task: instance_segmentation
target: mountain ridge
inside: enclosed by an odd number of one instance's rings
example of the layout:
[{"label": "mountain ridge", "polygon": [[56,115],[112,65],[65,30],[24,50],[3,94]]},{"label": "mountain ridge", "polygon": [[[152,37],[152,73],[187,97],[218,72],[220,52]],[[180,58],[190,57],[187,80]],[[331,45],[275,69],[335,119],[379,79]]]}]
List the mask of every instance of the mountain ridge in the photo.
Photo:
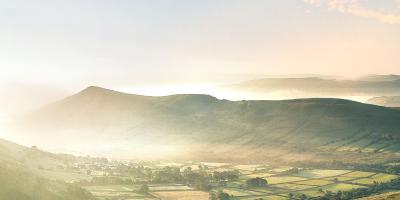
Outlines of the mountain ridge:
[{"label": "mountain ridge", "polygon": [[[43,134],[47,128],[51,134],[45,135],[54,142],[54,134],[68,142],[83,140],[99,140],[92,145],[107,142],[115,142],[115,146],[128,146],[133,149],[135,145],[142,144],[168,146],[178,146],[184,149],[193,146],[191,154],[194,155],[203,149],[214,148],[216,154],[225,155],[236,147],[249,154],[260,151],[270,152],[279,149],[281,153],[303,148],[306,152],[316,150],[321,151],[325,148],[331,149],[340,148],[340,144],[331,146],[337,141],[346,142],[361,137],[366,140],[365,147],[385,137],[400,138],[400,134],[396,130],[400,129],[400,111],[343,99],[325,98],[317,98],[282,100],[257,100],[235,101],[221,100],[208,95],[189,94],[155,97],[127,94],[97,87],[89,87],[83,91],[59,101],[33,113],[25,119],[24,127],[36,129],[33,134]],[[69,130],[68,134],[63,130]]]},{"label": "mountain ridge", "polygon": [[323,96],[362,95],[374,96],[385,95],[400,95],[400,76],[395,75],[389,76],[377,76],[364,77],[352,80],[346,79],[339,79],[316,77],[292,78],[269,78],[250,80],[235,84],[227,85],[224,88],[242,91],[253,92],[257,94],[265,94],[277,92],[289,92],[289,96],[294,92],[300,92],[304,93],[303,96]]}]

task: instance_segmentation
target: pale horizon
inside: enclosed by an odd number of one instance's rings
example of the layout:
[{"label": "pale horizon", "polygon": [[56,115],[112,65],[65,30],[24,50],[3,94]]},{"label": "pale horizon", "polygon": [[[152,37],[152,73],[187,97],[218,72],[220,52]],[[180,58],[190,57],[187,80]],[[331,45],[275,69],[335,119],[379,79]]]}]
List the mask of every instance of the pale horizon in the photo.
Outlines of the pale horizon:
[{"label": "pale horizon", "polygon": [[0,57],[0,83],[8,83],[12,82],[50,86],[73,90],[90,85],[97,85],[114,88],[137,87],[160,85],[197,85],[205,83],[224,83],[270,76],[293,74],[321,74],[351,78],[369,74],[400,74],[400,60],[397,55],[400,50],[400,10],[397,1],[347,1],[343,0],[267,1],[217,1],[118,1],[114,2],[104,1],[79,1],[57,2],[42,0],[44,6],[28,1],[0,1],[0,23],[4,27],[0,33]]}]

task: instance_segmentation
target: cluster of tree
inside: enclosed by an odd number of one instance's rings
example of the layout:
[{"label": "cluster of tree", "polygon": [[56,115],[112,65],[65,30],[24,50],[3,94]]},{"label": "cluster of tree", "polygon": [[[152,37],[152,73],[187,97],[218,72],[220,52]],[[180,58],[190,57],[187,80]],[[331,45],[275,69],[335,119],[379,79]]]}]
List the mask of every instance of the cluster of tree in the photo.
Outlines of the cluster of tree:
[{"label": "cluster of tree", "polygon": [[288,196],[289,200],[307,200],[311,198],[308,197],[304,194],[297,194],[289,193]]},{"label": "cluster of tree", "polygon": [[246,183],[247,186],[250,187],[263,187],[267,186],[268,183],[267,180],[259,177],[255,177],[257,178],[252,178],[247,180]]},{"label": "cluster of tree", "polygon": [[228,181],[236,180],[240,177],[240,172],[236,170],[230,171],[226,171],[209,173],[205,167],[199,167],[199,170],[194,171],[191,167],[186,168],[185,170],[181,172],[180,168],[176,167],[171,167],[167,166],[159,170],[152,172],[152,177],[148,180],[153,183],[180,183],[188,185],[197,188],[195,189],[203,190],[207,191],[212,189],[211,183],[217,183],[221,185],[225,184]]},{"label": "cluster of tree", "polygon": [[180,168],[176,167],[171,167],[167,166],[160,170],[154,172],[153,174],[154,174],[151,180],[151,182],[160,183],[182,183],[184,179],[182,173],[180,172]]},{"label": "cluster of tree", "polygon": [[237,198],[232,195],[229,195],[229,194],[222,191],[217,191],[219,192],[210,192],[209,200],[236,200]]},{"label": "cluster of tree", "polygon": [[141,165],[135,166],[131,166],[124,164],[116,164],[112,166],[114,167],[107,167],[96,165],[90,165],[90,168],[87,168],[86,164],[82,164],[75,169],[77,170],[86,169],[88,176],[92,171],[105,171],[104,175],[113,176],[113,175],[120,176],[127,176],[132,177],[139,180],[142,179],[148,179],[148,180],[153,178],[153,172],[151,168],[145,167]]},{"label": "cluster of tree", "polygon": [[133,184],[132,180],[130,179],[118,177],[112,176],[102,176],[100,177],[94,177],[90,180],[82,180],[77,183],[77,184],[82,185],[118,185],[127,184],[125,185]]},{"label": "cluster of tree", "polygon": [[240,173],[240,171],[236,170],[232,170],[234,171],[220,171],[222,172],[214,171],[213,174],[213,178],[217,181],[230,181],[239,179]]},{"label": "cluster of tree", "polygon": [[204,170],[200,168],[199,169],[198,171],[194,171],[189,167],[183,171],[184,184],[191,186],[197,189],[202,190],[208,191],[212,189],[211,183],[212,181],[212,176],[209,174]]},{"label": "cluster of tree", "polygon": [[[92,157],[88,155],[86,156],[76,156],[69,154],[65,154],[61,153],[59,154],[53,154],[53,157],[60,160],[60,159],[64,161],[64,165],[69,166],[73,164],[74,163],[84,163],[89,164],[93,163],[102,164],[104,165],[110,163],[110,162],[107,158],[99,157]],[[53,153],[48,153],[51,154]],[[32,148],[34,148],[33,146]]]},{"label": "cluster of tree", "polygon": [[127,174],[130,176],[137,178],[141,178],[152,179],[153,175],[153,173],[151,169],[147,167],[145,167],[141,165],[137,166],[130,166],[127,170]]},{"label": "cluster of tree", "polygon": [[186,168],[182,173],[179,168],[175,167],[166,167],[162,169],[154,172],[153,177],[150,181],[153,183],[180,183],[188,185],[200,190],[205,190],[207,191],[211,189],[211,185],[210,183],[212,180],[212,176],[209,174],[204,170],[193,171],[190,167]]},{"label": "cluster of tree", "polygon": [[149,193],[149,185],[148,187],[147,183],[143,183],[145,184],[142,184],[138,191],[140,193],[146,195]]},{"label": "cluster of tree", "polygon": [[283,175],[289,175],[298,174],[301,170],[299,168],[295,167],[284,171],[278,174]]}]

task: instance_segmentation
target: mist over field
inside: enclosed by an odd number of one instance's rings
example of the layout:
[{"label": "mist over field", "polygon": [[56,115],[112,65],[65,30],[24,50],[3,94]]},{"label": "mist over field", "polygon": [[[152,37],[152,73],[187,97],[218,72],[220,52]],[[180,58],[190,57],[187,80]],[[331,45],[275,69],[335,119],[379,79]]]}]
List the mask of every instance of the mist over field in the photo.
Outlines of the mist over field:
[{"label": "mist over field", "polygon": [[28,0],[0,1],[0,200],[282,200],[375,200],[400,199],[400,2],[396,0],[329,0],[267,1],[223,0],[219,1],[167,0],[106,1],[102,0],[68,1]]}]

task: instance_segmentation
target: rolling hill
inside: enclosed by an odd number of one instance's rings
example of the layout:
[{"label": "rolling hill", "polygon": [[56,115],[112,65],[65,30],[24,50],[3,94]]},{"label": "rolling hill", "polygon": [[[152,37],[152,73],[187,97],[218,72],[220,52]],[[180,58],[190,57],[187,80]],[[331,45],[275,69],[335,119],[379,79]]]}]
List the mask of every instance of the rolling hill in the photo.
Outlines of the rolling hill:
[{"label": "rolling hill", "polygon": [[367,103],[388,107],[400,107],[400,96],[383,96],[381,97],[375,97],[368,100]]},{"label": "rolling hill", "polygon": [[270,93],[268,92],[285,91],[300,92],[307,93],[319,96],[324,95],[338,96],[349,95],[371,95],[375,96],[382,95],[389,95],[400,94],[400,79],[391,79],[383,77],[378,77],[374,76],[372,77],[367,77],[355,80],[347,80],[329,79],[317,77],[295,78],[271,78],[252,80],[232,85],[226,86],[229,88],[248,91]]},{"label": "rolling hill", "polygon": [[56,155],[38,150],[37,148],[28,148],[0,139],[0,199],[27,200],[86,200],[95,199],[87,191],[61,181],[51,180],[43,173],[43,168],[55,167],[55,165],[63,164],[64,160]]},{"label": "rolling hill", "polygon": [[393,81],[398,80],[400,79],[400,75],[393,74],[383,75],[372,74],[370,75],[364,76],[358,79],[358,80],[365,81],[375,81],[379,82],[386,81]]},{"label": "rolling hill", "polygon": [[24,133],[33,141],[73,148],[92,150],[114,156],[123,156],[131,158],[177,158],[184,159],[253,161],[262,158],[272,158],[288,160],[299,160],[328,158],[332,159],[339,156],[354,157],[361,159],[363,155],[370,156],[399,151],[400,147],[397,142],[400,137],[400,112],[392,109],[340,99],[300,99],[276,101],[236,101],[220,100],[211,96],[186,94],[158,97],[144,96],[122,93],[98,87],[89,87],[83,91],[47,106],[23,118],[18,125],[20,133]]}]

